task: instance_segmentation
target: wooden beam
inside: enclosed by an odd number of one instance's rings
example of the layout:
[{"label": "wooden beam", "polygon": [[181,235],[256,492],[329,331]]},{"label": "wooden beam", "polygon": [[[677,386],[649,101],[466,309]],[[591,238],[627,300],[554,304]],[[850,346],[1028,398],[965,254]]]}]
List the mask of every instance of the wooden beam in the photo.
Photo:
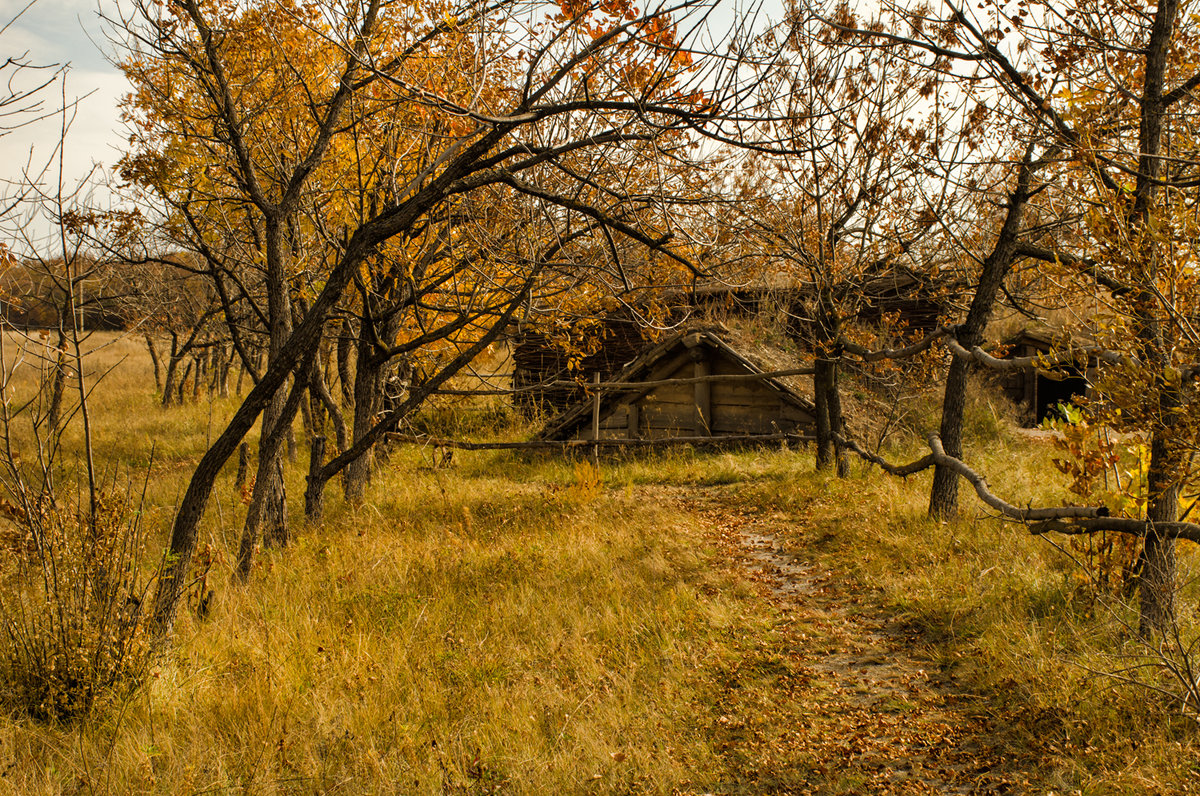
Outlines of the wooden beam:
[{"label": "wooden beam", "polygon": [[474,443],[441,438],[407,435],[393,432],[385,435],[390,441],[403,444],[413,444],[465,450],[563,450],[593,446],[612,447],[658,447],[666,445],[686,444],[697,446],[719,445],[743,442],[765,443],[772,442],[811,442],[816,438],[808,435],[780,433],[761,435],[741,435],[698,437],[668,437],[653,439],[607,439],[593,440],[587,439],[560,441],[552,440],[539,440],[511,442]]}]

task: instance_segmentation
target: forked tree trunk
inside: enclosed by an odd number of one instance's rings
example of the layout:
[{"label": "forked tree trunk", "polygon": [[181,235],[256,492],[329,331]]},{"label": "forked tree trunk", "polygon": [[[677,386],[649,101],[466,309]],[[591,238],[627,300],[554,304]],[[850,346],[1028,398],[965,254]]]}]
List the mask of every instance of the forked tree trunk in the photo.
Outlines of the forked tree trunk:
[{"label": "forked tree trunk", "polygon": [[[286,507],[286,492],[284,487],[281,452],[286,439],[282,425],[278,421],[269,427],[270,431],[264,431],[259,448],[259,459],[256,471],[256,479],[239,548],[238,557],[234,575],[237,580],[244,582],[248,579],[252,567],[255,550],[261,537],[267,546],[285,546],[289,540]],[[276,393],[283,393],[282,387]],[[282,411],[277,417],[283,417]]]},{"label": "forked tree trunk", "polygon": [[169,407],[173,403],[178,366],[180,359],[172,353],[169,358],[163,389],[161,405],[165,408]]},{"label": "forked tree trunk", "polygon": [[[385,314],[386,302],[378,296],[370,296],[365,300],[366,312],[360,321],[355,363],[353,399],[353,442],[359,441],[374,427],[383,408],[383,393],[388,373],[395,364],[377,351],[375,341],[379,340],[384,345],[392,345],[399,329],[398,315],[393,314],[380,320],[379,316]],[[375,463],[375,445],[349,463],[343,473],[343,487],[346,500],[350,502],[361,501],[370,482]]]},{"label": "forked tree trunk", "polygon": [[[237,576],[244,580],[249,574],[254,550],[261,536],[267,544],[286,545],[289,539],[282,457],[291,431],[291,421],[299,402],[287,417],[288,382],[286,377],[274,391],[262,412],[257,476],[239,548]],[[267,369],[277,362],[292,330],[290,299],[284,263],[286,252],[278,219],[269,219],[265,225],[268,319],[270,327]]]},{"label": "forked tree trunk", "polygon": [[184,395],[190,374],[193,368],[193,361],[188,361],[183,373],[180,378],[177,387],[176,402],[181,406],[185,404]]},{"label": "forked tree trunk", "polygon": [[311,441],[309,470],[306,482],[305,501],[305,515],[307,520],[314,523],[319,522],[323,516],[324,498],[324,482],[321,477],[321,470],[324,464],[325,456],[326,440],[325,436],[314,436]]},{"label": "forked tree trunk", "polygon": [[[357,362],[354,383],[354,404],[353,438],[356,442],[373,426],[381,405],[382,367],[371,362],[370,349],[371,345],[368,340],[360,340],[360,345],[368,350],[361,352]],[[348,502],[361,501],[370,482],[374,461],[373,450],[368,450],[347,465],[344,471],[343,484],[345,497]]]},{"label": "forked tree trunk", "polygon": [[201,392],[206,374],[207,353],[203,353],[199,356],[193,359],[195,372],[192,387],[192,397],[193,403],[199,402]]},{"label": "forked tree trunk", "polygon": [[816,469],[827,470],[836,465],[839,475],[844,475],[846,470],[845,457],[834,439],[834,435],[842,433],[842,422],[840,410],[840,401],[837,395],[836,361],[821,357],[814,361],[814,400],[816,412]]}]

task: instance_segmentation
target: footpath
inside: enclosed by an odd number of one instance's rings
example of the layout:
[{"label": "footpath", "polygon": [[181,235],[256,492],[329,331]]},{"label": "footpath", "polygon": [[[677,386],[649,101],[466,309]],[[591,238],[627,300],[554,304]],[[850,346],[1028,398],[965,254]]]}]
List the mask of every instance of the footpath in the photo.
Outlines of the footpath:
[{"label": "footpath", "polygon": [[[773,604],[780,620],[771,644],[782,645],[803,676],[788,678],[789,686],[780,689],[770,713],[790,719],[788,728],[768,728],[755,718],[762,707],[740,701],[736,683],[721,698],[726,751],[732,773],[752,792],[835,794],[988,794],[1032,792],[1019,762],[1005,753],[1003,735],[981,699],[959,689],[952,674],[942,674],[929,644],[900,618],[888,615],[876,594],[836,567],[836,556],[807,554],[805,550],[831,541],[785,514],[738,505],[726,487],[699,487],[678,490],[670,498],[714,533],[722,550]],[[792,768],[789,772],[738,771],[739,761],[776,760]],[[780,747],[765,756],[747,748],[764,742]]]}]

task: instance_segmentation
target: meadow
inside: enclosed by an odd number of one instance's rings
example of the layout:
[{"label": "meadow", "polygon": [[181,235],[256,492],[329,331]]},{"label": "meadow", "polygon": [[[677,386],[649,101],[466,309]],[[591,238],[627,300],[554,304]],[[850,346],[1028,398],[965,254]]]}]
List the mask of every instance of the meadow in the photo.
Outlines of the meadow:
[{"label": "meadow", "polygon": [[[0,793],[414,793],[1184,793],[1200,789],[1195,709],[1172,698],[1172,680],[1123,625],[1135,612],[1087,580],[1087,550],[986,516],[968,494],[961,520],[935,523],[924,516],[928,475],[899,481],[857,463],[849,480],[814,473],[811,450],[770,448],[707,452],[688,449],[604,456],[598,469],[585,460],[507,452],[456,452],[451,462],[419,446],[395,447],[378,471],[363,505],[345,505],[333,488],[320,526],[304,525],[300,506],[305,445],[288,473],[294,544],[263,551],[247,586],[229,582],[246,505],[230,462],[209,509],[193,595],[171,642],[138,686],[115,693],[78,720],[45,722],[14,711],[0,718]],[[141,340],[109,336],[88,361],[88,379],[107,373],[90,400],[94,457],[110,483],[137,485],[151,566],[189,472],[238,399],[205,400],[163,410]],[[993,475],[992,488],[1017,503],[1064,498],[1053,446],[987,421],[987,401],[977,401],[972,458]],[[804,588],[790,591],[753,559],[752,532],[804,576]],[[1181,635],[1196,625],[1195,554],[1182,547]],[[83,454],[75,420],[62,459],[68,478]],[[460,405],[426,417],[440,423],[470,413]],[[888,454],[900,460],[918,449],[902,442]]]}]

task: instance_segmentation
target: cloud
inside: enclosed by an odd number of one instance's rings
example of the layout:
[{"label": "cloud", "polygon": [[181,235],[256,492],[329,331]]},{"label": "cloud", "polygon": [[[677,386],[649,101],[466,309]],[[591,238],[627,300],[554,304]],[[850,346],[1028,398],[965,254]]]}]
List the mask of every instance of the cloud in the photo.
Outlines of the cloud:
[{"label": "cloud", "polygon": [[[97,14],[96,0],[38,0],[6,29],[0,40],[0,44],[7,53],[28,52],[33,63],[71,63],[74,67],[91,70],[103,70],[109,67],[104,53],[101,48],[107,46],[103,26]],[[0,27],[9,22],[26,6],[27,0],[0,0]]]}]

